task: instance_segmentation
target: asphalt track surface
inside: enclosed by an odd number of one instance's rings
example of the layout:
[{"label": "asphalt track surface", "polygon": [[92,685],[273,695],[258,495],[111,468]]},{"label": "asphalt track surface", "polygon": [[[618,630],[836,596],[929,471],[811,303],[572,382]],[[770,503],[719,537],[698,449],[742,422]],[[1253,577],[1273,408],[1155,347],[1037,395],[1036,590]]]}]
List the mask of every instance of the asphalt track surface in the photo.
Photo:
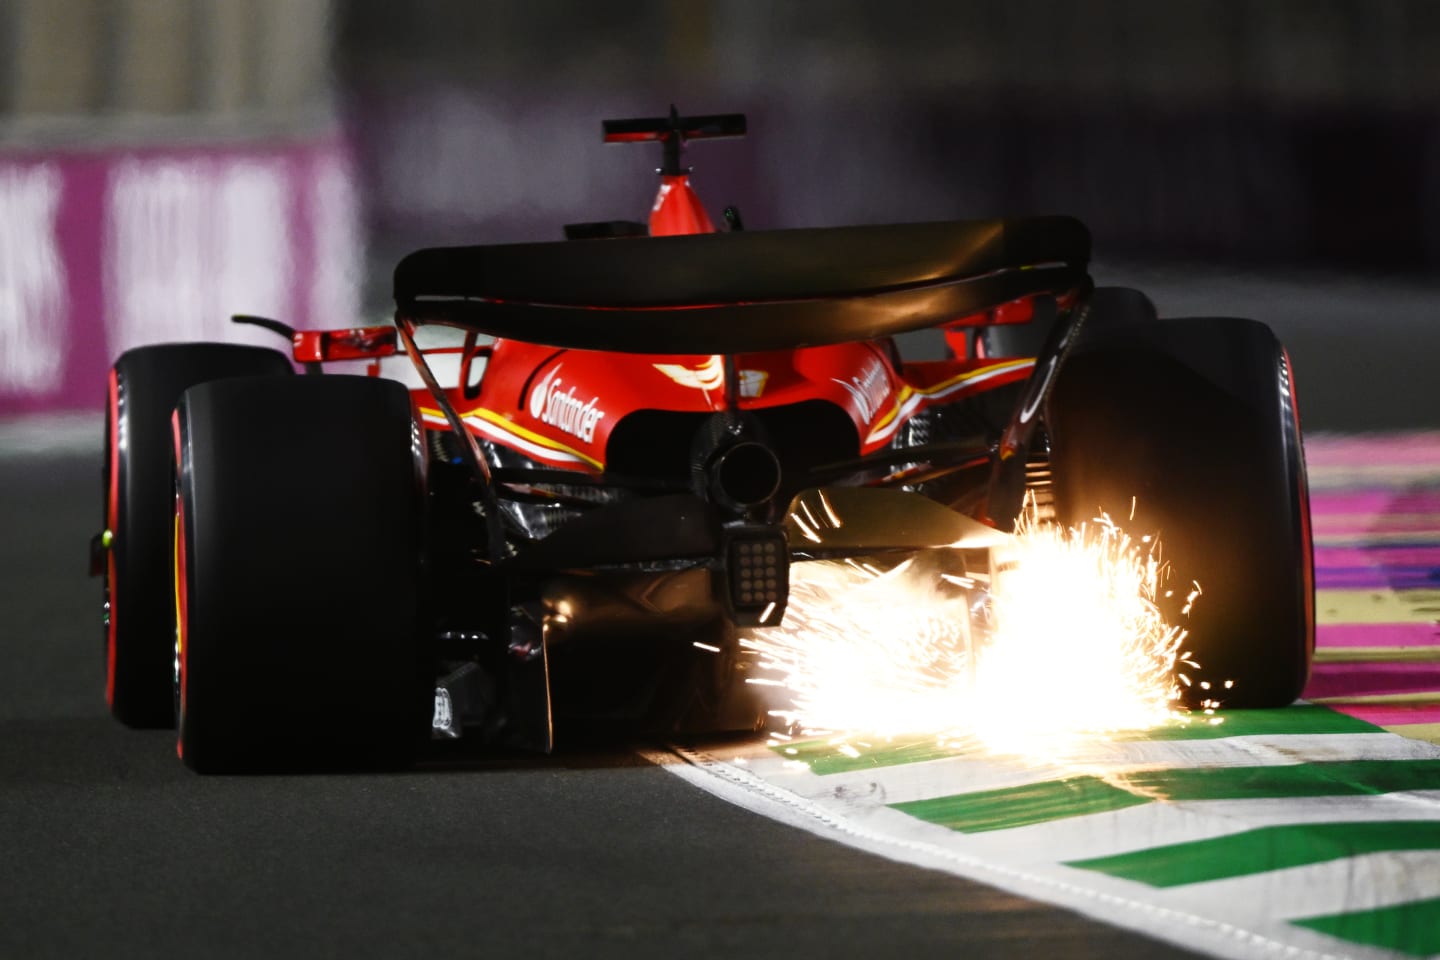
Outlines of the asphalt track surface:
[{"label": "asphalt track surface", "polygon": [[966,881],[858,852],[730,806],[649,763],[623,743],[579,745],[549,758],[501,757],[462,766],[384,775],[215,778],[193,776],[176,761],[171,733],[126,731],[107,717],[101,700],[99,584],[85,577],[83,546],[98,518],[99,455],[0,460],[0,603],[4,612],[0,707],[0,957],[511,956],[664,957],[949,956],[1183,957],[1183,951]]},{"label": "asphalt track surface", "polygon": [[[204,778],[190,774],[175,759],[171,734],[125,731],[106,716],[102,701],[99,583],[85,577],[85,542],[99,522],[99,449],[87,453],[0,458],[0,957],[472,956],[1020,956],[1156,958],[1188,955],[1167,945],[953,877],[873,857],[732,807],[645,761],[626,743],[573,744],[550,758],[497,757],[458,767],[382,775]],[[1271,321],[1292,346],[1309,427],[1344,429],[1436,425],[1440,415],[1429,367],[1440,354],[1440,297],[1433,288],[1362,284],[1351,290],[1240,278],[1196,285],[1180,273],[1141,278],[1166,313],[1249,313]],[[1363,303],[1377,312],[1352,317]]]}]

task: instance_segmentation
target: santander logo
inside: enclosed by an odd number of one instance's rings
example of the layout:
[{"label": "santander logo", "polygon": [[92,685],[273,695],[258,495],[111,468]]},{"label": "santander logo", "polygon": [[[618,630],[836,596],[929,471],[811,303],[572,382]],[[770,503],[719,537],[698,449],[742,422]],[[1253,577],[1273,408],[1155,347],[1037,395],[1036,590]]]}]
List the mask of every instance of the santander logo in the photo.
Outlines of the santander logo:
[{"label": "santander logo", "polygon": [[587,401],[577,398],[574,384],[565,390],[563,380],[558,376],[563,364],[557,364],[545,378],[535,385],[529,396],[528,409],[531,416],[548,425],[588,443],[593,442],[596,425],[606,415],[598,406],[598,397],[592,397]]},{"label": "santander logo", "polygon": [[860,374],[851,377],[849,382],[836,378],[832,378],[833,382],[845,389],[852,399],[864,422],[868,423],[878,414],[892,391],[882,365],[879,361],[872,360]]}]

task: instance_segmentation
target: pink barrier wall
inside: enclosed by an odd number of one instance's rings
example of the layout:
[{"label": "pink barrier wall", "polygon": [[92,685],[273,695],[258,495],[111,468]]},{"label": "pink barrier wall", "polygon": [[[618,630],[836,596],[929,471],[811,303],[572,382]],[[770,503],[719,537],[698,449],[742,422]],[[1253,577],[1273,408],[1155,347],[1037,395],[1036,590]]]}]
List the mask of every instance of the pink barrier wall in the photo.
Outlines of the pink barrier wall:
[{"label": "pink barrier wall", "polygon": [[0,416],[46,411],[100,409],[106,369],[128,347],[171,340],[206,339],[278,345],[274,335],[228,323],[234,312],[274,316],[299,327],[350,325],[358,319],[361,237],[350,154],[342,138],[332,136],[282,143],[247,143],[132,149],[0,152]]}]

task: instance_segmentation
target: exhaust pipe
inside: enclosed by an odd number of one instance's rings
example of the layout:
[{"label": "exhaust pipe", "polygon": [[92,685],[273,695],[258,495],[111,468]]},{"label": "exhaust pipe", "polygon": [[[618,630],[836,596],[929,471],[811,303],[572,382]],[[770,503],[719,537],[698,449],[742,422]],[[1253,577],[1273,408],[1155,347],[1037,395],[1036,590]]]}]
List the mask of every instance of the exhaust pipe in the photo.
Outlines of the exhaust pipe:
[{"label": "exhaust pipe", "polygon": [[783,505],[774,503],[782,484],[782,465],[753,417],[729,410],[711,417],[693,440],[691,462],[693,491],[723,512],[720,549],[714,567],[714,596],[722,605],[729,621],[736,627],[773,626],[781,622],[788,601],[790,559],[786,531],[770,514]]},{"label": "exhaust pipe", "polygon": [[779,490],[781,479],[781,466],[774,452],[760,442],[745,440],[719,450],[710,460],[707,472],[709,490],[714,501],[730,509],[743,512],[764,504],[771,500]]}]

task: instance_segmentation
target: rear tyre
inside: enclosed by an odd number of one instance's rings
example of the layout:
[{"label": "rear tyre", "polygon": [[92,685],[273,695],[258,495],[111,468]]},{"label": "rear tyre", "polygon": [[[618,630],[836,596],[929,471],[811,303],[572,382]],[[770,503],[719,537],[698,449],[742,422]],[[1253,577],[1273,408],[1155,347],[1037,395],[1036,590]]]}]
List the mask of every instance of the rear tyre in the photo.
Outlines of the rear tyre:
[{"label": "rear tyre", "polygon": [[422,546],[420,451],[407,392],[397,383],[360,377],[329,376],[229,380],[187,390],[174,416],[180,474],[178,499],[180,651],[177,664],[179,751],[186,764],[201,773],[385,766],[405,763],[429,727],[434,678],[426,673],[419,636],[419,577]]},{"label": "rear tyre", "polygon": [[[1198,318],[1137,325],[1100,324],[1083,332],[1060,374],[1047,413],[1058,516],[1069,524],[1106,512],[1133,534],[1158,533],[1176,596],[1162,603],[1173,623],[1186,628],[1198,670],[1185,669],[1193,684],[1181,689],[1192,706],[1210,698],[1230,707],[1272,707],[1293,703],[1308,680],[1314,642],[1314,585],[1307,482],[1288,356],[1270,329],[1255,321],[1231,318]],[[1188,618],[1179,614],[1193,579],[1203,591]]]},{"label": "rear tyre", "polygon": [[172,516],[173,512],[171,414],[183,390],[198,383],[230,377],[286,374],[292,371],[290,361],[276,350],[227,344],[193,343],[141,347],[122,354],[109,376],[104,473],[105,527],[112,535],[106,566],[104,601],[108,611],[105,643],[106,699],[115,718],[132,727],[173,727],[174,598],[171,590]]}]

